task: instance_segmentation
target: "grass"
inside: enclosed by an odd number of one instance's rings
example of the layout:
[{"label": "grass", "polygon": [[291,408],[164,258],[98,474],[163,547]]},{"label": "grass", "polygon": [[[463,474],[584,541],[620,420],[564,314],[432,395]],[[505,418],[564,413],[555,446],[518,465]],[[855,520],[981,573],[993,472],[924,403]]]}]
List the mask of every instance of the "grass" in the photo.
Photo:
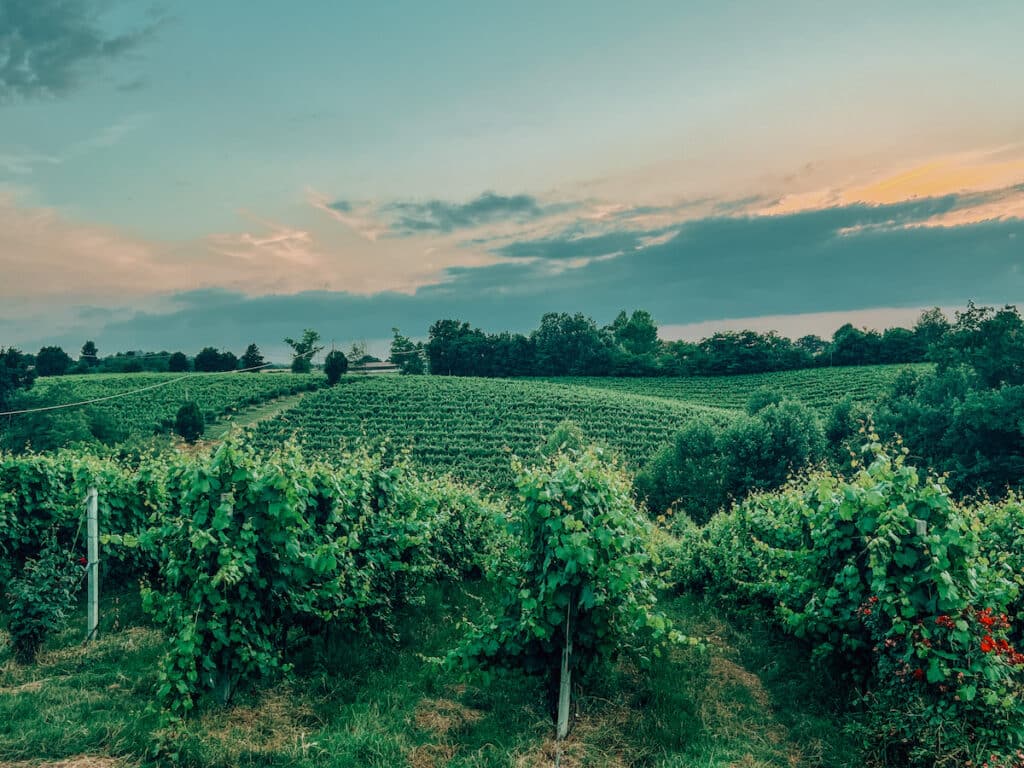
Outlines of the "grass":
[{"label": "grass", "polygon": [[[538,682],[513,675],[485,687],[466,683],[429,662],[459,641],[458,618],[491,597],[483,585],[436,587],[422,608],[411,609],[402,617],[396,644],[382,644],[355,637],[315,641],[301,652],[293,675],[244,692],[225,710],[205,700],[175,740],[185,766],[325,766],[493,768],[553,765],[557,754],[562,767],[756,768],[767,766],[847,768],[857,762],[855,748],[843,739],[831,699],[818,688],[793,644],[775,642],[759,624],[737,629],[708,606],[687,598],[668,598],[666,609],[684,631],[709,637],[708,653],[682,649],[647,673],[623,663],[584,679],[569,740],[556,746]],[[163,640],[141,617],[137,598],[126,595],[104,600],[101,639],[85,647],[80,646],[82,620],[52,640],[33,667],[18,667],[0,650],[0,765],[31,759],[40,766],[75,757],[83,767],[115,768],[99,758],[118,758],[124,767],[146,763],[159,721],[150,704]]]},{"label": "grass", "polygon": [[254,406],[238,410],[228,415],[223,416],[216,422],[205,429],[203,441],[219,441],[232,431],[256,425],[261,421],[272,418],[298,405],[305,393],[298,393],[275,398]]}]

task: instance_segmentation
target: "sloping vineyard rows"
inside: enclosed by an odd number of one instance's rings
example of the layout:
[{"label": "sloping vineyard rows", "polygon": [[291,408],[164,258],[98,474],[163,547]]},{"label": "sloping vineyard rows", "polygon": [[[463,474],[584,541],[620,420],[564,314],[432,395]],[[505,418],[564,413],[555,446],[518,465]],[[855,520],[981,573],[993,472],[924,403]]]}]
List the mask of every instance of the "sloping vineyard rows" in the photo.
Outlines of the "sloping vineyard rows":
[{"label": "sloping vineyard rows", "polygon": [[[18,399],[18,408],[29,408],[87,400],[122,394],[127,395],[89,406],[102,412],[131,434],[149,434],[169,429],[177,411],[186,400],[196,401],[208,422],[249,406],[258,404],[277,397],[315,389],[325,383],[323,376],[283,373],[213,373],[185,376],[178,374],[114,374],[76,375],[38,380],[33,388]],[[130,394],[136,390],[172,381],[161,387]]]},{"label": "sloping vineyard rows", "polygon": [[255,439],[260,447],[271,447],[294,434],[306,449],[329,454],[358,443],[388,438],[397,446],[409,448],[414,463],[496,489],[511,488],[510,454],[529,457],[562,420],[576,421],[588,439],[608,446],[630,465],[639,466],[699,412],[726,421],[732,416],[726,411],[653,398],[579,387],[568,387],[533,381],[437,377],[385,377],[345,380],[336,387],[308,396],[296,407],[260,425]]},{"label": "sloping vineyard rows", "polygon": [[708,377],[635,378],[607,377],[581,377],[545,379],[550,382],[570,386],[581,386],[630,394],[651,396],[683,401],[691,404],[743,410],[750,395],[760,388],[769,387],[783,392],[789,397],[814,408],[826,409],[848,394],[855,400],[868,402],[880,399],[903,369],[931,370],[931,364],[914,364],[824,368],[730,376]]}]

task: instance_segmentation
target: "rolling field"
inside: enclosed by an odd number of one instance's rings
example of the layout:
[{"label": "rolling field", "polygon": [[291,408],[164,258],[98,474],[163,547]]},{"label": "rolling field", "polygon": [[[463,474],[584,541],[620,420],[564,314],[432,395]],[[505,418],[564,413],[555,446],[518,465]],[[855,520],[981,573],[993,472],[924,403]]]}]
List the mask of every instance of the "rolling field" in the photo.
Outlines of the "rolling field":
[{"label": "rolling field", "polygon": [[696,414],[703,413],[724,421],[731,418],[729,411],[654,397],[536,381],[412,376],[408,377],[346,378],[336,387],[309,394],[296,407],[260,424],[255,442],[264,447],[276,445],[294,434],[305,448],[316,453],[331,453],[362,440],[391,439],[396,446],[409,447],[415,464],[493,488],[506,488],[511,482],[510,458],[513,453],[524,458],[535,451],[561,420],[574,420],[582,429],[586,437],[614,449],[631,465],[639,466]]},{"label": "rolling field", "polygon": [[166,429],[185,400],[194,400],[209,421],[275,398],[317,388],[325,382],[322,376],[285,373],[257,373],[149,374],[148,373],[75,375],[38,379],[29,391],[19,396],[14,404],[16,409],[28,409],[135,393],[96,403],[91,406],[113,420],[129,434],[150,434]]},{"label": "rolling field", "polygon": [[879,398],[904,369],[926,371],[932,369],[932,364],[912,364],[822,368],[731,376],[646,378],[592,377],[555,378],[545,380],[565,386],[580,386],[630,394],[651,396],[683,401],[689,404],[729,409],[743,409],[752,392],[764,387],[776,388],[787,396],[819,409],[826,409],[847,394],[860,401],[873,401]]}]

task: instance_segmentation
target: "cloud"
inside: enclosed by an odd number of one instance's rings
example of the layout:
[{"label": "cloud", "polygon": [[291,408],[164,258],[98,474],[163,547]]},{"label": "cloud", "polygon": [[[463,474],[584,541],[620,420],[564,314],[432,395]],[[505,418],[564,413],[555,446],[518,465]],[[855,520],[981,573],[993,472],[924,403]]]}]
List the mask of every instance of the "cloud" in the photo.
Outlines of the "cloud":
[{"label": "cloud", "polygon": [[117,34],[109,34],[100,27],[98,6],[89,0],[4,0],[0,5],[0,104],[16,101],[55,97],[67,94],[79,86],[87,74],[139,47],[156,29],[156,24]]},{"label": "cloud", "polygon": [[[779,319],[803,314],[803,328],[829,314],[828,323],[843,315],[875,308],[877,318],[900,317],[926,306],[960,307],[970,298],[987,303],[1024,302],[1024,268],[1020,250],[1024,221],[1014,219],[945,227],[911,226],[956,209],[956,195],[884,206],[855,205],[776,216],[724,217],[683,222],[676,234],[639,243],[624,238],[633,248],[606,259],[513,259],[498,263],[450,267],[438,279],[407,292],[388,290],[360,295],[351,291],[310,291],[248,295],[236,290],[193,290],[166,297],[158,309],[122,314],[107,323],[97,319],[96,340],[107,347],[191,348],[205,342],[240,347],[253,340],[267,345],[302,327],[316,327],[327,339],[382,339],[394,325],[414,336],[423,336],[434,319],[456,316],[490,330],[530,330],[545,311],[583,311],[606,323],[622,308],[644,307],[666,327],[701,323],[702,333],[720,327],[735,327],[736,318],[768,318],[770,325],[787,331],[797,326]],[[251,237],[253,250],[304,247],[305,238],[285,231]],[[44,340],[32,336],[32,348]],[[900,226],[875,226],[896,221]]]},{"label": "cloud", "polygon": [[661,231],[650,232],[623,230],[592,236],[571,236],[513,242],[495,249],[493,253],[510,258],[534,258],[548,260],[558,260],[588,258],[593,258],[632,251],[640,247],[644,243],[645,237],[661,235]]}]

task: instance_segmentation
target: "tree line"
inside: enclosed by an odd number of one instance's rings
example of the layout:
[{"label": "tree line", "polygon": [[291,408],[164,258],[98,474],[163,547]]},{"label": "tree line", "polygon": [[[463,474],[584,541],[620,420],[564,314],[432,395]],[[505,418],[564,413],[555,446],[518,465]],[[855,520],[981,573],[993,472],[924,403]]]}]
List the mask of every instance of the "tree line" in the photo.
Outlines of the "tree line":
[{"label": "tree line", "polygon": [[594,319],[579,313],[546,313],[537,328],[527,334],[505,332],[491,334],[457,319],[441,319],[430,326],[424,352],[432,375],[501,377],[518,376],[682,376],[760,373],[821,366],[919,362],[927,360],[929,348],[950,328],[950,322],[938,307],[923,312],[913,328],[893,327],[882,332],[858,328],[847,322],[827,340],[812,334],[794,340],[773,332],[762,333],[750,330],[718,332],[697,342],[660,340],[654,320],[648,311],[621,312],[609,326],[599,326]]}]

